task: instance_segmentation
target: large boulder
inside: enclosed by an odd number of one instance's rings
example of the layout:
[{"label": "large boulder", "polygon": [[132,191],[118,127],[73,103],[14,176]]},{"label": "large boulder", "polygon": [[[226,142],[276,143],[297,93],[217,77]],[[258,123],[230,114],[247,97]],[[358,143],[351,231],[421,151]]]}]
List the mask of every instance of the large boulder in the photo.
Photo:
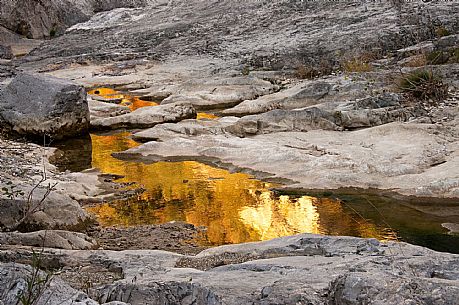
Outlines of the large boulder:
[{"label": "large boulder", "polygon": [[18,137],[24,137],[43,140],[44,135],[56,140],[82,135],[87,133],[89,128],[89,111],[84,88],[68,81],[52,77],[34,74],[28,74],[24,73],[18,75],[7,87],[0,92],[0,131],[9,136]]},{"label": "large boulder", "polygon": [[[26,198],[18,198],[12,199],[7,196],[0,197],[0,230],[7,231],[11,231],[18,230],[24,232],[28,232],[36,230],[44,230],[59,229],[75,231],[83,231],[94,222],[90,215],[80,206],[78,202],[63,194],[53,191],[47,194],[47,188],[39,187],[34,190],[30,199]],[[27,188],[20,188],[27,196],[31,191],[31,185]],[[4,184],[0,184],[2,188],[6,186]]]},{"label": "large boulder", "polygon": [[95,12],[100,11],[109,10],[119,7],[136,7],[145,5],[148,0],[49,0],[45,1],[27,0],[5,0],[0,7],[0,25],[26,37],[31,38],[38,38],[51,37],[61,33],[69,26],[88,20]]}]

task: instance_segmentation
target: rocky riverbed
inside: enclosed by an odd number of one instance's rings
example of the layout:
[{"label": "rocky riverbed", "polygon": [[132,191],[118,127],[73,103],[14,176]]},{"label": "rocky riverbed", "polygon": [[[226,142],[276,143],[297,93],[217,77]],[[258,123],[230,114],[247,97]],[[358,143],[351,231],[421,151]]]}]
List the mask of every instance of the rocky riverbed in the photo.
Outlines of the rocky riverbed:
[{"label": "rocky riverbed", "polygon": [[[330,2],[326,1],[148,1],[68,1],[54,0],[47,3],[10,1],[0,7],[0,131],[1,166],[0,185],[0,304],[16,304],[21,297],[37,298],[32,304],[422,304],[459,304],[459,257],[400,242],[380,242],[374,239],[303,234],[262,242],[211,248],[200,240],[207,232],[205,228],[179,222],[129,227],[101,227],[85,207],[138,196],[142,186],[119,180],[120,174],[91,167],[92,143],[88,132],[127,129],[137,145],[124,145],[114,156],[123,162],[195,161],[236,172],[245,172],[265,181],[283,183],[277,187],[284,193],[322,193],[369,192],[403,200],[404,205],[413,207],[422,216],[443,217],[444,234],[457,234],[459,211],[459,17],[459,7],[455,2],[437,1]],[[60,168],[63,159],[69,158],[54,141],[76,135],[84,136],[76,141],[85,164],[73,164],[72,171]],[[145,107],[137,109],[123,103],[123,97],[95,93],[102,86],[143,99]],[[434,84],[420,92],[412,86],[422,75]],[[34,274],[44,281],[29,289]],[[159,102],[159,106],[147,105],[148,100]],[[209,118],[201,120],[203,110]],[[40,144],[25,143],[24,138]],[[95,88],[88,97],[83,93]]]}]

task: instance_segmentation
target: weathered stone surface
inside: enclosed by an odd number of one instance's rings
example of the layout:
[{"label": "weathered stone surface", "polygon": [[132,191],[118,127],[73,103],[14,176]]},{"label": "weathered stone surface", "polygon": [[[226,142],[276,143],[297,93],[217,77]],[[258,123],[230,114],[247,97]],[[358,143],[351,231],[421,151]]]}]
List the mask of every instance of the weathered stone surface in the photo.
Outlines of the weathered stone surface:
[{"label": "weathered stone surface", "polygon": [[[206,250],[194,256],[185,256],[162,251],[74,251],[45,249],[42,255],[45,260],[52,260],[62,266],[83,266],[87,268],[98,266],[110,266],[123,272],[124,278],[112,284],[90,287],[89,296],[102,302],[120,301],[132,304],[310,304],[376,304],[380,305],[421,304],[455,305],[459,295],[458,255],[435,252],[424,248],[396,242],[381,243],[374,239],[368,239],[301,234],[269,241],[217,247]],[[0,260],[7,261],[12,259],[23,260],[30,254],[25,251],[0,250]],[[8,273],[8,277],[22,273],[18,270]],[[9,264],[1,264],[4,271]]]},{"label": "weathered stone surface", "polygon": [[425,114],[425,110],[418,106],[405,107],[401,105],[399,95],[386,93],[380,95],[358,99],[354,101],[342,102],[325,102],[309,107],[290,110],[278,109],[255,115],[244,116],[233,124],[228,125],[225,130],[236,135],[241,137],[266,133],[292,131],[306,131],[318,129],[327,130],[338,130],[362,128],[376,126],[396,121],[406,121],[414,119]]},{"label": "weathered stone surface", "polygon": [[239,120],[239,118],[233,117],[225,117],[214,120],[184,120],[178,123],[169,123],[157,125],[149,129],[134,133],[132,137],[135,141],[145,142],[155,140],[171,138],[181,134],[194,136],[203,135],[213,135],[226,133],[226,127],[230,126]]},{"label": "weathered stone surface", "polygon": [[91,98],[88,98],[88,103],[91,120],[92,121],[99,118],[113,117],[129,113],[131,112],[129,107],[105,102],[95,100]]},{"label": "weathered stone surface", "polygon": [[0,93],[0,113],[1,131],[12,136],[25,137],[39,139],[43,142],[43,137],[46,136],[56,140],[85,134],[88,132],[89,122],[89,112],[87,103],[85,90],[81,87],[69,81],[41,75],[25,74],[20,74],[4,89]]},{"label": "weathered stone surface", "polygon": [[[85,230],[92,221],[90,217],[77,202],[66,195],[53,191],[46,195],[47,191],[42,185],[34,190],[33,194],[30,201],[26,199],[11,199],[5,198],[5,194],[2,194],[0,201],[0,229],[5,230],[18,229],[22,231],[31,231],[39,229],[56,229],[81,230]],[[21,186],[27,196],[33,186],[28,187]],[[20,222],[26,213],[27,218]]]},{"label": "weathered stone surface", "polygon": [[177,122],[185,119],[196,118],[196,112],[193,106],[190,104],[176,103],[178,104],[172,104],[156,106],[152,106],[140,108],[130,113],[113,117],[96,119],[91,122],[91,127],[94,129],[107,129],[130,128],[147,128],[152,127],[158,124],[170,122]]},{"label": "weathered stone surface", "polygon": [[10,46],[0,45],[0,59],[11,59],[13,56],[12,51]]},{"label": "weathered stone surface", "polygon": [[74,250],[88,250],[97,248],[98,246],[95,240],[84,234],[75,232],[56,230],[47,230],[45,231],[38,231],[27,233],[12,232],[0,233],[0,245],[20,245],[25,246],[55,248]]},{"label": "weathered stone surface", "polygon": [[[292,186],[310,189],[321,189],[345,187],[353,187],[390,189],[408,195],[448,197],[459,197],[459,174],[457,144],[450,133],[455,128],[447,129],[429,124],[412,124],[395,122],[371,128],[347,132],[337,131],[313,130],[306,132],[281,132],[258,135],[248,138],[239,138],[226,135],[179,136],[159,142],[149,142],[121,153],[120,156],[128,156],[138,159],[160,160],[177,156],[187,156],[191,158],[216,158],[224,164],[231,164],[240,168],[251,169],[257,172],[270,173],[273,177],[286,178],[298,182]],[[437,133],[442,133],[448,140],[437,137]]]},{"label": "weathered stone surface", "polygon": [[110,10],[117,7],[135,7],[144,5],[149,0],[51,0],[45,1],[23,0],[8,0],[3,2],[0,11],[0,25],[29,38],[37,38],[52,37],[63,32],[68,27],[74,24],[88,20],[96,11]]},{"label": "weathered stone surface", "polygon": [[177,88],[175,93],[162,101],[161,104],[166,104],[180,102],[184,102],[191,103],[197,109],[210,109],[231,107],[247,99],[252,99],[259,96],[268,94],[273,92],[275,88],[270,82],[259,79],[247,77],[231,77],[233,78],[214,79],[205,81],[201,83],[194,80],[189,81]]},{"label": "weathered stone surface", "polygon": [[[283,67],[296,68],[302,64],[320,68],[320,63],[329,61],[332,66],[348,51],[358,54],[362,51],[374,52],[395,50],[413,45],[416,40],[424,41],[435,36],[435,25],[432,20],[452,31],[458,28],[457,17],[458,9],[452,2],[438,2],[426,4],[419,2],[405,2],[398,5],[391,2],[361,4],[333,2],[314,3],[278,0],[267,3],[255,1],[250,2],[218,1],[214,0],[204,1],[157,1],[142,9],[127,11],[101,13],[88,22],[74,27],[61,37],[34,52],[35,59],[58,58],[100,58],[107,59],[136,58],[192,56],[209,55],[214,58],[223,58],[229,62],[239,63],[250,69],[269,69],[278,70]],[[219,71],[220,66],[215,66],[212,70]]]},{"label": "weathered stone surface", "polygon": [[[0,304],[9,305],[14,305],[18,304],[19,297],[23,296],[25,300],[37,298],[33,304],[40,305],[99,305],[100,303],[89,298],[86,293],[74,289],[64,282],[51,274],[47,281],[39,282],[46,279],[46,275],[43,271],[38,271],[38,277],[35,278],[35,281],[32,280],[32,275],[36,270],[30,266],[12,263],[0,264]],[[105,305],[128,305],[122,302],[114,302]],[[34,290],[28,289],[28,285],[34,283]]]},{"label": "weathered stone surface", "polygon": [[226,115],[235,115],[239,116],[251,114],[256,114],[266,112],[275,109],[290,109],[303,108],[332,100],[349,99],[363,97],[365,93],[362,91],[363,83],[346,80],[342,77],[334,77],[336,78],[305,81],[270,95],[265,95],[253,100],[246,100],[233,108],[225,109],[222,113]]}]

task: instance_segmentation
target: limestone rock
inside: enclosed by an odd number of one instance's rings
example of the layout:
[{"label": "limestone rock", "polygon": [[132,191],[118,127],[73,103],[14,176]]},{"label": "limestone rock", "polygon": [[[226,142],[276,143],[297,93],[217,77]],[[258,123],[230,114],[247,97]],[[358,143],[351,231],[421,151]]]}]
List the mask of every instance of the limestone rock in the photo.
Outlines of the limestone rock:
[{"label": "limestone rock", "polygon": [[[272,1],[267,4],[263,2],[205,1],[174,2],[158,0],[142,9],[121,12],[115,15],[111,12],[104,12],[84,24],[80,24],[55,41],[47,43],[33,53],[33,60],[63,59],[88,58],[119,59],[128,57],[147,58],[156,53],[161,58],[204,56],[212,58],[224,58],[226,62],[239,64],[239,73],[243,72],[244,68],[259,70],[280,70],[284,68],[294,69],[301,65],[308,65],[318,69],[324,61],[333,66],[348,52],[358,54],[365,51],[376,52],[390,52],[413,45],[416,40],[424,41],[431,38],[438,23],[449,29],[458,29],[457,17],[458,9],[452,2],[441,2],[430,5],[419,2],[404,2],[399,5],[391,2],[350,5],[339,2],[326,2],[320,3]],[[212,71],[217,72],[228,68],[220,64],[213,67]],[[235,65],[229,65],[234,71]]]},{"label": "limestone rock", "polygon": [[[367,304],[384,305],[415,304],[456,305],[459,297],[459,273],[456,267],[459,262],[459,255],[436,252],[425,248],[397,242],[380,242],[374,239],[306,234],[301,234],[267,241],[225,246],[208,249],[194,256],[180,255],[164,251],[142,250],[112,251],[99,250],[91,251],[76,251],[45,249],[42,255],[44,259],[57,262],[61,266],[81,266],[89,270],[108,265],[113,270],[119,270],[125,277],[115,282],[91,287],[88,294],[101,302],[124,302],[132,304],[204,304],[208,305],[227,304],[311,304],[315,305],[332,304]],[[30,254],[26,251],[0,250],[0,261],[23,260]],[[21,269],[5,272],[12,264],[1,264],[2,279],[11,281],[11,276],[21,277]],[[9,287],[0,286],[0,294]],[[62,283],[62,288],[65,292],[66,283]]]},{"label": "limestone rock", "polygon": [[[18,199],[0,198],[0,228],[4,230],[18,229],[22,231],[31,231],[39,229],[65,229],[78,231],[86,229],[92,221],[90,217],[77,202],[66,195],[53,191],[45,197],[47,190],[41,186],[34,191],[30,205],[27,199]],[[26,219],[17,227],[18,223],[21,219],[27,210],[32,211]],[[28,194],[31,188],[24,189],[24,193]],[[46,198],[40,203],[43,197]],[[27,207],[29,204],[31,208]]]},{"label": "limestone rock", "polygon": [[160,104],[165,104],[181,102],[191,103],[197,109],[212,109],[230,107],[236,105],[242,101],[271,93],[274,91],[274,87],[270,82],[259,79],[247,77],[234,77],[230,78],[225,78],[221,79],[207,80],[202,83],[194,81],[190,81],[182,85],[177,89],[176,93],[163,100]]},{"label": "limestone rock", "polygon": [[156,106],[142,107],[130,113],[112,117],[96,119],[91,122],[91,127],[94,129],[107,129],[130,128],[147,128],[152,127],[158,124],[170,122],[177,122],[185,119],[196,118],[196,112],[194,108],[191,104],[186,104],[178,103],[176,104],[171,104]]},{"label": "limestone rock", "polygon": [[322,103],[314,106],[298,109],[288,110],[278,109],[269,111],[261,114],[245,116],[233,124],[226,127],[225,130],[241,137],[259,134],[289,131],[299,131],[303,132],[320,129],[325,130],[339,130],[371,127],[385,124],[396,121],[407,121],[425,114],[425,111],[419,107],[402,107],[397,94],[380,94],[382,95],[360,99],[355,101]]},{"label": "limestone rock", "polygon": [[0,245],[16,245],[29,246],[41,248],[41,247],[54,248],[73,250],[89,250],[97,248],[97,243],[93,239],[82,233],[58,230],[48,230],[44,231],[38,231],[27,233],[12,232],[0,233]]},{"label": "limestone rock", "polygon": [[5,89],[0,92],[0,119],[2,131],[10,136],[31,138],[43,142],[43,137],[46,136],[56,140],[87,134],[89,126],[89,112],[87,103],[85,89],[69,81],[41,75],[23,73],[18,75]]},{"label": "limestone rock", "polygon": [[172,138],[178,135],[187,135],[191,136],[225,134],[226,132],[226,128],[235,124],[239,119],[235,117],[225,117],[215,120],[184,120],[175,124],[171,123],[160,124],[153,127],[133,134],[132,138],[137,141],[144,142],[155,140],[163,140]]},{"label": "limestone rock", "polygon": [[436,125],[393,122],[375,127],[352,131],[312,130],[305,132],[275,132],[243,138],[227,135],[178,136],[159,142],[150,142],[117,154],[124,157],[129,156],[137,160],[145,159],[158,161],[174,157],[185,156],[196,159],[203,158],[212,158],[220,160],[222,164],[230,164],[237,168],[251,169],[256,173],[268,173],[272,177],[280,177],[296,181],[292,186],[310,189],[333,189],[343,187],[375,188],[396,190],[400,193],[408,195],[450,197],[457,197],[459,181],[459,155],[455,150],[456,142],[438,138],[436,134],[442,132],[446,137],[446,132]]},{"label": "limestone rock", "polygon": [[10,46],[0,45],[0,59],[11,59],[13,56],[12,51]]},{"label": "limestone rock", "polygon": [[288,110],[308,107],[328,102],[343,102],[351,100],[366,98],[367,94],[364,89],[368,80],[363,79],[357,80],[352,80],[341,75],[336,77],[328,77],[324,79],[320,79],[304,81],[285,89],[275,93],[263,96],[250,100],[246,100],[234,107],[222,111],[223,114],[240,116],[267,112],[276,109],[283,109]]},{"label": "limestone rock", "polygon": [[121,115],[126,114],[131,112],[129,108],[130,107],[105,102],[92,99],[93,98],[88,98],[88,103],[91,119],[91,121],[99,118],[112,117]]},{"label": "limestone rock", "polygon": [[38,2],[33,0],[10,0],[3,1],[0,10],[0,25],[29,38],[38,38],[51,37],[64,32],[66,28],[74,24],[88,20],[96,11],[110,10],[117,7],[135,7],[144,5],[148,0],[51,0]]},{"label": "limestone rock", "polygon": [[[27,285],[31,278],[34,271],[33,267],[19,264],[11,263],[9,264],[0,264],[0,296],[3,305],[13,305],[18,304],[18,296],[25,296],[25,298],[34,296],[38,299],[33,304],[40,305],[55,305],[59,304],[66,305],[98,305],[99,303],[91,299],[84,293],[74,289],[64,282],[52,276],[46,281],[39,283],[39,279],[46,279],[46,274],[40,270],[34,284],[35,290],[29,290]],[[38,292],[38,288],[43,288],[42,292]]]}]

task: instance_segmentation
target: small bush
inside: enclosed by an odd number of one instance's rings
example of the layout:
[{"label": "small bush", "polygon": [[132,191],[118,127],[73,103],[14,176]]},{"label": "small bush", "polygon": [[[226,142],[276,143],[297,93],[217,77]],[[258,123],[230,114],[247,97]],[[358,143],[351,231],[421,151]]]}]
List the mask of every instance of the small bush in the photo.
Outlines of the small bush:
[{"label": "small bush", "polygon": [[454,48],[456,49],[452,50],[452,55],[450,61],[450,62],[455,63],[459,63],[459,48]]},{"label": "small bush", "polygon": [[370,63],[357,59],[352,59],[354,60],[347,61],[342,64],[342,67],[345,72],[350,72],[348,73],[355,72],[368,72],[373,71],[373,68]]},{"label": "small bush", "polygon": [[441,51],[435,51],[428,53],[426,57],[427,61],[428,64],[435,65],[439,65],[447,63],[450,57],[450,56],[449,52]]},{"label": "small bush", "polygon": [[411,57],[407,59],[408,61],[403,65],[406,67],[422,67],[427,65],[428,63],[427,56],[424,54],[418,54],[420,55],[411,56]]},{"label": "small bush", "polygon": [[327,60],[323,59],[318,63],[315,66],[303,64],[302,65],[298,65],[295,71],[295,75],[297,78],[304,79],[312,79],[323,76],[331,74],[333,71],[333,66],[331,62]]},{"label": "small bush", "polygon": [[249,75],[250,73],[250,68],[247,66],[243,66],[242,71],[241,69],[241,74],[245,76]]},{"label": "small bush", "polygon": [[295,75],[297,78],[304,79],[312,79],[319,76],[319,72],[315,69],[309,66],[301,65],[296,68]]},{"label": "small bush", "polygon": [[440,37],[448,36],[452,34],[443,26],[439,26],[435,28],[435,32],[437,36],[437,37],[441,38]]},{"label": "small bush", "polygon": [[420,69],[412,72],[408,74],[403,74],[400,78],[398,82],[398,87],[400,91],[405,93],[410,97],[416,100],[431,100],[435,102],[440,101],[444,99],[448,96],[448,86],[444,84],[441,77],[435,74],[431,71],[424,69]]}]

